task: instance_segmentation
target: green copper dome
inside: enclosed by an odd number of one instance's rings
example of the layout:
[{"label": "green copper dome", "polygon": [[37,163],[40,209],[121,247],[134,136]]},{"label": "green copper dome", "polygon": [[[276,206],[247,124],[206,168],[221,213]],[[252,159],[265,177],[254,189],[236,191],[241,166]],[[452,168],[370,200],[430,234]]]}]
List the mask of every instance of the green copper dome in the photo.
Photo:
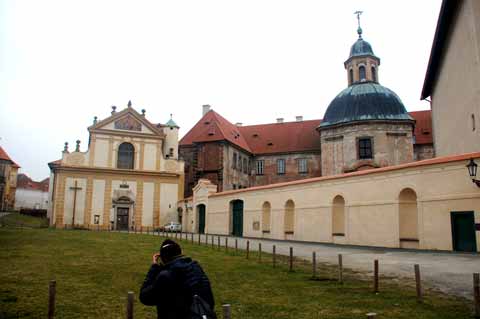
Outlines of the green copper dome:
[{"label": "green copper dome", "polygon": [[320,125],[321,128],[334,125],[345,124],[352,122],[377,120],[386,121],[409,121],[413,122],[413,118],[408,114],[400,98],[391,90],[381,85],[374,82],[363,82],[354,84],[340,92],[333,100],[328,107],[324,117]]},{"label": "green copper dome", "polygon": [[170,119],[165,125],[169,126],[170,127],[177,127],[178,129],[178,125],[172,120],[174,119]]},{"label": "green copper dome", "polygon": [[357,56],[361,56],[370,55],[374,56],[374,54],[371,45],[360,37],[352,46],[350,50],[350,53],[349,58]]}]

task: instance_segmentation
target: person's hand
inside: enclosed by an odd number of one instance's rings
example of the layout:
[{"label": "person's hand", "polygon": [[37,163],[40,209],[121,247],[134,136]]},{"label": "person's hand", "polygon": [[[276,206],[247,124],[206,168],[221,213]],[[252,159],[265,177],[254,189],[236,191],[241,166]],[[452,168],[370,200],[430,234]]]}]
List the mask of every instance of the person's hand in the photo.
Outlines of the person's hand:
[{"label": "person's hand", "polygon": [[154,264],[158,264],[158,260],[160,257],[160,253],[155,253],[152,257],[152,263]]}]

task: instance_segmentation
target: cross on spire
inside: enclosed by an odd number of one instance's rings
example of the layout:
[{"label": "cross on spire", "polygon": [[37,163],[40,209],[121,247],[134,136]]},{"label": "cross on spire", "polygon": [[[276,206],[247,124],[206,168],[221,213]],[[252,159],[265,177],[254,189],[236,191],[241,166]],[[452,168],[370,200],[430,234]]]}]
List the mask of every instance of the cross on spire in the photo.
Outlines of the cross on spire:
[{"label": "cross on spire", "polygon": [[357,11],[353,13],[356,15],[357,15],[358,25],[357,33],[358,33],[360,40],[362,37],[362,29],[360,23],[360,17],[363,12],[364,11]]}]

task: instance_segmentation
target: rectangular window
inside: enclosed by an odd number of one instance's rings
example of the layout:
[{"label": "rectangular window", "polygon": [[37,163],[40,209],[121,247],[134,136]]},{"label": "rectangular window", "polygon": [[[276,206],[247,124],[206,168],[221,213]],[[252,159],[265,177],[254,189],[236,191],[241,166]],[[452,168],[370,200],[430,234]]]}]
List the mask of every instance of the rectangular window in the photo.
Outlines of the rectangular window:
[{"label": "rectangular window", "polygon": [[307,159],[303,158],[302,159],[298,159],[298,173],[307,173],[308,171],[307,163]]},{"label": "rectangular window", "polygon": [[283,159],[278,159],[277,162],[277,174],[285,174],[285,160]]},{"label": "rectangular window", "polygon": [[372,153],[373,155],[372,148],[372,142],[371,138],[360,138],[358,141],[358,149],[359,159],[371,159],[373,158]]},{"label": "rectangular window", "polygon": [[243,161],[243,172],[244,174],[248,174],[248,163],[247,158],[244,158]]},{"label": "rectangular window", "polygon": [[243,170],[243,163],[242,158],[240,155],[238,158],[238,169],[241,173]]},{"label": "rectangular window", "polygon": [[237,153],[234,153],[233,156],[232,168],[235,169],[237,168]]},{"label": "rectangular window", "polygon": [[263,175],[264,173],[264,160],[257,160],[256,163],[256,175]]}]

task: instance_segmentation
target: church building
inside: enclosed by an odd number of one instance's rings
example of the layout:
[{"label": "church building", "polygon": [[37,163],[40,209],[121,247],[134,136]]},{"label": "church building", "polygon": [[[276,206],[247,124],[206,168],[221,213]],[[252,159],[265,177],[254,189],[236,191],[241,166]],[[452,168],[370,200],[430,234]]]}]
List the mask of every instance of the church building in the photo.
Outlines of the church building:
[{"label": "church building", "polygon": [[102,120],[94,119],[93,124],[88,128],[89,134],[88,148],[84,153],[80,149],[80,140],[77,141],[74,151],[70,151],[66,143],[60,160],[49,163],[51,171],[49,193],[49,210],[48,215],[51,224],[57,227],[78,227],[122,230],[147,228],[152,229],[171,221],[177,220],[176,202],[183,197],[184,165],[178,158],[178,127],[172,119],[165,124],[154,124],[146,118],[145,109],[138,113],[129,102],[127,107],[118,113],[114,105],[110,116]]},{"label": "church building", "polygon": [[323,176],[328,176],[369,169],[391,166],[434,157],[432,135],[431,114],[429,110],[408,113],[400,98],[393,91],[379,84],[380,58],[374,54],[371,45],[362,38],[362,29],[358,26],[358,39],[352,46],[348,57],[344,64],[349,85],[337,95],[328,106],[323,119],[311,120],[304,120],[302,116],[297,116],[294,122],[285,122],[283,118],[278,118],[276,123],[244,126],[240,123],[233,124],[211,109],[209,105],[203,105],[203,116],[187,134],[180,140],[180,158],[185,161],[185,197],[191,196],[193,187],[202,179],[208,179],[222,191],[233,190]]}]

